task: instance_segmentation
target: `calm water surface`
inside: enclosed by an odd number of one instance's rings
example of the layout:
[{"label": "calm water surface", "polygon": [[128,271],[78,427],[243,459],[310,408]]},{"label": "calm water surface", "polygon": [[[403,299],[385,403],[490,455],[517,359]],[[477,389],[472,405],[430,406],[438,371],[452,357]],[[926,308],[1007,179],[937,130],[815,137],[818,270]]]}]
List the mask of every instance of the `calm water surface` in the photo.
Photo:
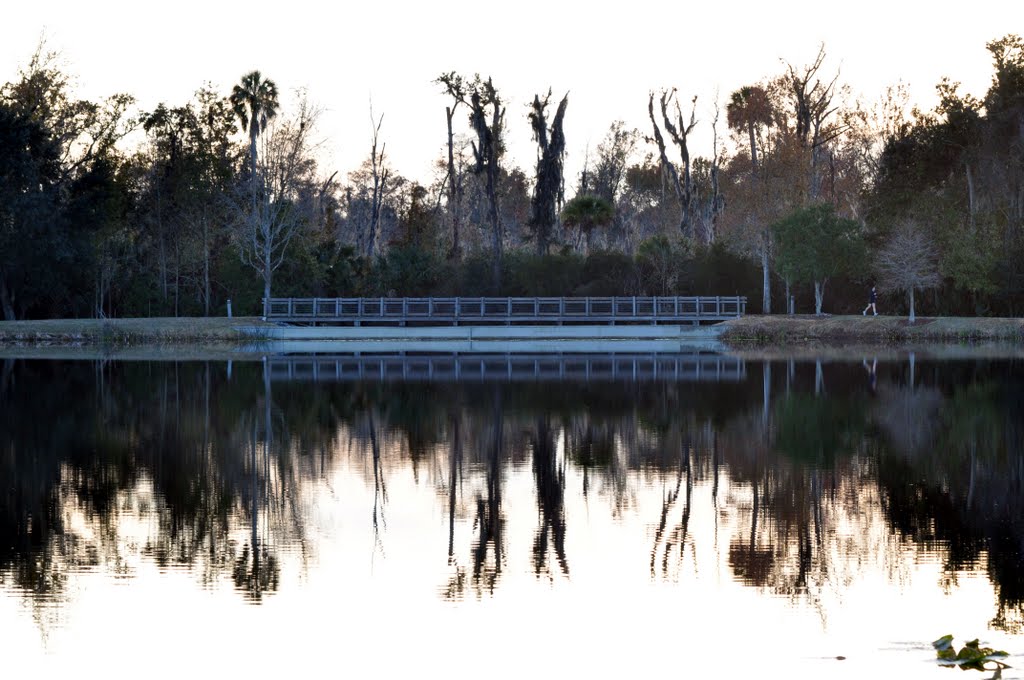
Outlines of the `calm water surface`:
[{"label": "calm water surface", "polygon": [[708,355],[511,361],[500,357],[458,364],[448,357],[247,362],[75,362],[0,360],[0,677],[161,677],[341,675],[484,677],[894,677],[951,679],[960,672],[935,667],[930,641],[950,632],[961,642],[974,637],[1012,653],[1004,678],[1024,678],[1024,392],[1024,362],[1018,360],[754,361]]}]

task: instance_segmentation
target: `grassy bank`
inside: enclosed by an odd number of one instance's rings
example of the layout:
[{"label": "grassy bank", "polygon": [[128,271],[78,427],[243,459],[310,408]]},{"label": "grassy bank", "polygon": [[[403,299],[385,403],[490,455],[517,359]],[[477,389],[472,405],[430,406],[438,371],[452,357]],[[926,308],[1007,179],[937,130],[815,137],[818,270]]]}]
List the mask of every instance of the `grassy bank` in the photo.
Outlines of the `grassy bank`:
[{"label": "grassy bank", "polygon": [[859,343],[957,342],[998,340],[1019,342],[1024,340],[1024,318],[951,317],[918,318],[912,326],[905,317],[887,316],[849,316],[777,315],[767,316],[753,315],[723,323],[726,330],[721,338],[726,342],[741,344],[788,344],[823,343],[836,344]]},{"label": "grassy bank", "polygon": [[40,345],[75,346],[96,345],[119,346],[182,344],[207,344],[217,346],[228,346],[252,339],[252,335],[248,335],[239,330],[243,327],[250,328],[273,327],[256,317],[218,317],[200,318],[73,319],[67,319],[0,322],[0,346]]}]

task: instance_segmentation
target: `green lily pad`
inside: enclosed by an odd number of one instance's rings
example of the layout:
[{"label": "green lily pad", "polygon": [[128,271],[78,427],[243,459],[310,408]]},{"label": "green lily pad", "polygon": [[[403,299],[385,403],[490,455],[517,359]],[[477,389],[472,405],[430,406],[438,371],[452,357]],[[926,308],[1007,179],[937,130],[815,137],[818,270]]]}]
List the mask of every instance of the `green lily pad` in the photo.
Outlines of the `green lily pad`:
[{"label": "green lily pad", "polygon": [[952,643],[953,635],[946,635],[933,642],[939,664],[948,667],[958,667],[962,670],[976,670],[983,671],[992,669],[986,668],[986,664],[994,663],[998,669],[1010,667],[999,660],[1008,656],[1007,652],[986,647],[981,647],[978,639],[969,641],[957,652]]}]

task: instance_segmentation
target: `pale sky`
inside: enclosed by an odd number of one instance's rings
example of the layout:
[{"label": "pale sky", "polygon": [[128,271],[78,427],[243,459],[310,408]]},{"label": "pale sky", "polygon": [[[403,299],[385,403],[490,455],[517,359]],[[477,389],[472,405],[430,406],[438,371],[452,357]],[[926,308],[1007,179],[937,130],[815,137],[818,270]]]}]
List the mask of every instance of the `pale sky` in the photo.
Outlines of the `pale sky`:
[{"label": "pale sky", "polygon": [[[696,150],[710,149],[709,107],[717,91],[723,103],[733,89],[781,72],[783,59],[799,66],[812,61],[822,41],[827,49],[826,73],[841,72],[840,81],[873,102],[888,85],[901,80],[910,85],[912,100],[930,109],[935,85],[943,75],[962,82],[966,92],[983,95],[992,73],[986,42],[1009,33],[1024,33],[1024,12],[1003,0],[974,0],[967,11],[951,2],[868,1],[827,5],[809,0],[719,3],[634,1],[573,3],[554,0],[405,2],[400,0],[329,4],[297,0],[273,3],[182,0],[161,5],[115,0],[45,0],[7,4],[0,28],[0,81],[12,80],[45,32],[49,48],[59,50],[78,81],[78,95],[90,99],[122,91],[134,95],[143,109],[185,103],[207,80],[226,95],[244,73],[257,68],[278,84],[285,115],[292,90],[305,86],[311,99],[326,109],[319,128],[326,141],[324,170],[346,175],[369,154],[371,129],[369,106],[384,116],[381,135],[393,165],[402,175],[426,181],[445,144],[445,98],[432,82],[443,71],[490,75],[506,100],[511,159],[531,175],[536,153],[525,114],[534,94],[553,88],[555,97],[570,92],[565,128],[567,139],[567,184],[573,186],[587,148],[594,149],[616,118],[649,133],[646,106],[648,91],[675,86],[686,99],[699,95]],[[466,118],[460,113],[456,124],[466,131]]]}]

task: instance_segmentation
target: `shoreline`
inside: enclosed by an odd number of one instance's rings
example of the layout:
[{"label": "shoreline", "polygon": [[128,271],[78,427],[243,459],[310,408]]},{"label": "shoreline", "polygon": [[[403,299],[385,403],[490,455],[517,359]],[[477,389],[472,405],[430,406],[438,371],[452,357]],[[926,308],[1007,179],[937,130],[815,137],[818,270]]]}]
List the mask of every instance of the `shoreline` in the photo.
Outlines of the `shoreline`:
[{"label": "shoreline", "polygon": [[295,327],[291,333],[282,333],[283,327],[256,317],[214,317],[0,321],[0,350],[22,348],[104,348],[114,350],[133,348],[173,349],[198,348],[213,351],[235,352],[265,341],[292,339],[291,345],[300,345],[314,338],[344,343],[355,339],[417,342],[442,335],[485,333],[511,341],[543,337],[556,342],[560,339],[581,340],[677,338],[685,344],[688,338],[716,340],[731,350],[777,350],[785,348],[832,350],[924,344],[1002,343],[1011,348],[1024,344],[1024,318],[956,317],[923,317],[910,326],[905,317],[751,315],[699,328],[683,326],[516,327],[488,326],[428,327],[363,326],[340,331],[333,327]]},{"label": "shoreline", "polygon": [[918,317],[912,326],[906,317],[897,316],[825,315],[818,317],[811,315],[749,315],[738,319],[723,322],[722,341],[734,347],[792,346],[797,347],[817,346],[837,348],[850,345],[873,344],[884,346],[919,343],[965,343],[999,341],[1009,343],[1024,343],[1024,318],[986,317]]}]

